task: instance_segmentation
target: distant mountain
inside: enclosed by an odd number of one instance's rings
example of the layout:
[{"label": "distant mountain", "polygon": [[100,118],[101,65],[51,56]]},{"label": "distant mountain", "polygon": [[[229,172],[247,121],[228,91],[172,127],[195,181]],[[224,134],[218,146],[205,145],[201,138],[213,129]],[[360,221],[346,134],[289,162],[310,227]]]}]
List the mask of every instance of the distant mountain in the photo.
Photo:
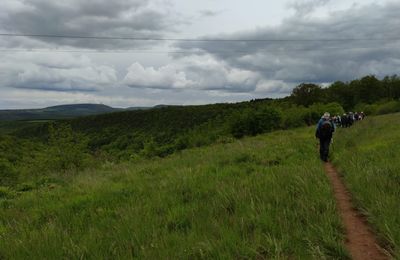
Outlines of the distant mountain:
[{"label": "distant mountain", "polygon": [[161,108],[167,107],[170,105],[157,105],[153,107],[138,107],[118,108],[114,108],[106,105],[100,104],[69,104],[65,105],[61,105],[48,107],[41,109],[28,109],[6,110],[0,110],[0,121],[14,121],[19,120],[23,121],[40,120],[68,119],[83,116],[96,115],[109,113],[122,111],[145,110]]},{"label": "distant mountain", "polygon": [[136,110],[144,110],[155,109],[169,107],[175,106],[177,105],[172,105],[158,104],[160,105],[156,105],[152,107],[129,107],[125,109],[122,110],[126,110],[129,111]]},{"label": "distant mountain", "polygon": [[114,112],[118,111],[122,111],[123,109],[114,108],[101,104],[73,104],[69,105],[63,105],[47,107],[42,109],[32,109],[10,110],[0,110],[0,121],[27,120],[40,120],[61,119],[72,118],[82,116],[101,114]]}]

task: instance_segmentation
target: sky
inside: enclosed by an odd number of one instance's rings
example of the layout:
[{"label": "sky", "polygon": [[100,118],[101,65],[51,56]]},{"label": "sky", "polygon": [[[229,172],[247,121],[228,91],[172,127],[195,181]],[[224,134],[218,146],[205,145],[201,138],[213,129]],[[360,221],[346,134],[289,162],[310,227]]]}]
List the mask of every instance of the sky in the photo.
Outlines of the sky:
[{"label": "sky", "polygon": [[[116,107],[151,106],[162,104],[184,105],[242,101],[257,98],[276,98],[289,95],[295,86],[304,82],[325,85],[338,80],[347,81],[367,75],[381,77],[400,73],[400,1],[340,0],[174,0],[66,0],[62,1],[44,0],[2,0],[0,12],[0,109],[37,108],[62,104],[85,103],[100,103]],[[40,37],[32,35],[83,36],[96,38]]]}]

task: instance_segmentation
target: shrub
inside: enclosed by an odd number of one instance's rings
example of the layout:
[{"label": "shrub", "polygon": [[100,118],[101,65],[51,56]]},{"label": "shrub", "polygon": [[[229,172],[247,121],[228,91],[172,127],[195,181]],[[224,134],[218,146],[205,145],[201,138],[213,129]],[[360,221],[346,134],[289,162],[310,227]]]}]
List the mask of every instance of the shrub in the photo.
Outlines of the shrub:
[{"label": "shrub", "polygon": [[379,115],[392,113],[399,112],[400,112],[400,102],[398,101],[392,101],[388,102],[378,106],[376,113]]},{"label": "shrub", "polygon": [[282,125],[285,129],[303,126],[304,126],[309,123],[308,122],[307,118],[309,117],[309,113],[308,109],[302,106],[296,106],[285,110],[283,114]]},{"label": "shrub", "polygon": [[150,139],[150,140],[144,143],[144,147],[142,151],[139,153],[143,156],[149,158],[154,157],[159,155],[158,145],[157,144],[154,140],[155,139]]},{"label": "shrub", "polygon": [[252,109],[247,109],[242,112],[238,112],[232,115],[232,116],[228,122],[229,126],[229,131],[234,137],[239,138],[248,135],[253,136],[262,133],[271,131],[278,128],[281,122],[281,115],[275,108],[266,107],[258,110]]},{"label": "shrub", "polygon": [[376,115],[377,113],[378,108],[378,104],[368,104],[360,103],[355,106],[354,110],[359,112],[363,112],[367,115]]},{"label": "shrub", "polygon": [[14,197],[15,196],[15,192],[10,189],[11,188],[0,186],[0,199],[10,199]]},{"label": "shrub", "polygon": [[338,103],[333,102],[333,103],[324,104],[318,103],[314,104],[311,106],[310,107],[311,113],[317,118],[312,118],[318,120],[324,112],[329,112],[332,116],[337,114],[342,115],[344,112],[344,110],[342,106]]},{"label": "shrub", "polygon": [[64,171],[72,169],[81,169],[85,167],[90,157],[87,151],[87,142],[83,136],[73,132],[70,126],[65,124],[55,126],[51,124],[49,127],[49,143],[47,149],[45,149],[44,154],[38,156],[43,160],[38,160],[43,164],[42,168],[52,171],[56,171],[60,170]]},{"label": "shrub", "polygon": [[17,172],[16,171],[12,164],[7,160],[3,158],[0,158],[0,185],[10,185],[16,182],[18,178]]}]

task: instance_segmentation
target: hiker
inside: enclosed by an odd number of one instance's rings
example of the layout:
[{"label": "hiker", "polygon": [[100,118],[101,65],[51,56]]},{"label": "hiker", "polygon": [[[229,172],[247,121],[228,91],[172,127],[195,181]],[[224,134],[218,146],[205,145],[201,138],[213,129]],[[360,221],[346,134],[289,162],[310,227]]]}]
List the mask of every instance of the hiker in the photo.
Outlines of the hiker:
[{"label": "hiker", "polygon": [[345,112],[341,118],[341,125],[343,128],[347,128],[349,124],[348,121],[349,121],[348,116]]},{"label": "hiker", "polygon": [[359,113],[357,112],[356,111],[354,115],[355,121],[359,121],[360,119]]},{"label": "hiker", "polygon": [[341,117],[338,113],[334,119],[334,122],[336,126],[341,126],[342,122],[342,121]]},{"label": "hiker", "polygon": [[360,119],[363,120],[364,120],[365,116],[364,112],[361,112],[360,115]]},{"label": "hiker", "polygon": [[333,133],[335,130],[335,125],[332,121],[328,112],[325,112],[321,119],[319,121],[317,125],[315,136],[320,140],[320,157],[322,161],[326,162],[328,161],[329,151],[329,147],[332,139]]},{"label": "hiker", "polygon": [[354,115],[354,113],[353,112],[349,112],[348,114],[349,118],[349,126],[350,128],[353,124],[355,120]]}]

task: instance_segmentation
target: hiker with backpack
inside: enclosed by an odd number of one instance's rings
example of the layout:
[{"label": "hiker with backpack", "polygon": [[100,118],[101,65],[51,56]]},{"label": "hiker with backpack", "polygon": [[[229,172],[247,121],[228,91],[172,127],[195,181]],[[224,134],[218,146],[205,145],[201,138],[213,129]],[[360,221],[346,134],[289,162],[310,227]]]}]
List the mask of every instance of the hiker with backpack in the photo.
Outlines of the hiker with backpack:
[{"label": "hiker with backpack", "polygon": [[329,151],[329,147],[336,127],[334,123],[332,121],[328,112],[325,112],[321,119],[319,121],[317,125],[315,136],[319,139],[320,143],[319,147],[320,153],[320,157],[322,161],[326,162],[328,161]]}]

